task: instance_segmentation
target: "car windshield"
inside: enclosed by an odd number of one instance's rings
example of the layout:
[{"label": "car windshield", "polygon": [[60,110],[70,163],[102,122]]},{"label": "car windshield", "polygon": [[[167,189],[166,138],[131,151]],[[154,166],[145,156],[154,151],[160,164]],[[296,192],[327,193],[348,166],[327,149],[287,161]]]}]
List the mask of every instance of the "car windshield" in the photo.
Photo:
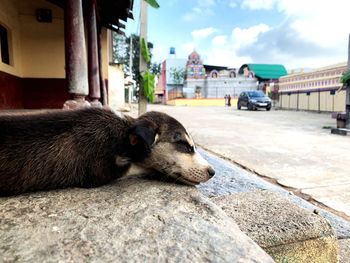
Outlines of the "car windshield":
[{"label": "car windshield", "polygon": [[251,97],[265,97],[265,94],[263,92],[259,91],[251,91],[247,92],[250,98]]}]

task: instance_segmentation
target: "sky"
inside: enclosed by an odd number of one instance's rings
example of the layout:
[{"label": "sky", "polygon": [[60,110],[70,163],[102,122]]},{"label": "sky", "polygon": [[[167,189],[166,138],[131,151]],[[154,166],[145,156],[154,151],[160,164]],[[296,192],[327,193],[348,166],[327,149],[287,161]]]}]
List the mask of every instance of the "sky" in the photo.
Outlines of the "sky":
[{"label": "sky", "polygon": [[[155,9],[148,6],[148,40],[154,44],[152,61],[160,62],[169,57],[169,47],[175,47],[177,58],[186,58],[195,49],[200,55],[204,64],[216,65],[237,68],[246,63],[283,64],[287,69],[308,68],[316,68],[348,61],[348,45],[350,29],[350,0],[210,0],[157,0],[161,8]],[[139,22],[140,0],[134,0],[134,20],[128,20],[125,31],[127,35],[131,33],[139,34],[140,27]]]}]

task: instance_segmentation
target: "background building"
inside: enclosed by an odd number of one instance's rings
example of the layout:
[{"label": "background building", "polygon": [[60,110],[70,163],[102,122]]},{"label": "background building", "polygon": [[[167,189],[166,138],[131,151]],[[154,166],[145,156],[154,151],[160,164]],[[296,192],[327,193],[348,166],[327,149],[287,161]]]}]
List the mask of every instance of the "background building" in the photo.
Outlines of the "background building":
[{"label": "background building", "polygon": [[270,96],[274,105],[278,100],[279,82],[279,78],[288,74],[284,66],[280,64],[243,64],[239,70],[239,74],[243,74],[247,75],[251,71],[258,80],[258,89],[263,91],[266,95]]},{"label": "background building", "polygon": [[238,96],[243,90],[255,90],[257,81],[252,72],[247,72],[247,75],[241,74],[242,75],[237,74],[236,69],[232,69],[220,66],[204,65],[202,62],[198,53],[194,51],[188,56],[188,59],[186,69],[186,78],[184,83],[183,92],[185,98],[215,98],[223,98],[227,95],[229,95],[233,98]]},{"label": "background building", "polygon": [[302,110],[323,111],[333,112],[336,111],[345,111],[345,97],[346,93],[345,88],[340,81],[341,75],[347,71],[347,62],[336,64],[321,68],[311,70],[307,72],[296,73],[292,73],[286,76],[281,77],[279,81],[279,95],[280,93],[279,101],[280,107],[284,109]]},{"label": "background building", "polygon": [[[162,70],[158,80],[158,85],[156,89],[158,97],[163,97],[163,103],[166,104],[166,101],[173,99],[177,97],[182,97],[182,90],[184,79],[180,77],[176,78],[176,74],[182,75],[180,74],[185,72],[186,59],[181,58],[169,57],[162,62]],[[160,90],[163,90],[163,95],[160,94]]]}]

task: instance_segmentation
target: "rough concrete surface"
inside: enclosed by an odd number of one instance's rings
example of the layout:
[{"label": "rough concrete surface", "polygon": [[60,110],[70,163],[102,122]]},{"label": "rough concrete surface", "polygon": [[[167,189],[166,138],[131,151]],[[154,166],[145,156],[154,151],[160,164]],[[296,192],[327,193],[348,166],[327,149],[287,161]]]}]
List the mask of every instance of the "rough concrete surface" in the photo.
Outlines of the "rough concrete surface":
[{"label": "rough concrete surface", "polygon": [[338,240],[339,248],[339,263],[350,263],[350,239],[340,239],[342,240]]},{"label": "rough concrete surface", "polygon": [[326,210],[322,209],[282,188],[276,185],[272,184],[252,173],[216,156],[205,151],[199,148],[198,150],[205,159],[214,167],[216,174],[212,179],[205,183],[198,186],[198,188],[206,197],[213,197],[257,190],[268,190],[276,192],[280,194],[285,198],[291,201],[298,206],[302,207],[312,212],[316,209],[321,216],[328,220],[336,231],[338,238],[343,239],[350,239],[350,222],[337,215]]},{"label": "rough concrete surface", "polygon": [[329,263],[338,262],[338,246],[336,234],[329,223],[325,219],[318,215],[301,208],[284,198],[280,194],[270,191],[255,191],[211,198],[211,200],[222,208],[229,216],[235,220],[241,230],[255,241],[260,246],[277,262],[321,263]]},{"label": "rough concrete surface", "polygon": [[350,146],[350,137],[331,134],[329,129],[323,129],[335,125],[335,120],[331,118],[330,114],[310,112],[282,111],[254,111],[240,110],[230,107],[175,107],[160,105],[149,105],[148,110],[157,110],[167,113],[176,118],[189,130],[196,143],[212,151],[238,163],[260,174],[277,180],[280,184],[290,187],[301,189],[304,193],[309,194],[316,200],[350,217],[350,185],[348,164],[350,160],[349,150]]},{"label": "rough concrete surface", "polygon": [[231,262],[274,262],[267,254],[249,238],[241,232],[233,220],[226,215],[221,209],[201,194],[193,187],[139,179],[120,180],[113,184],[93,189],[70,189],[32,193],[14,197],[0,198],[0,262]]}]

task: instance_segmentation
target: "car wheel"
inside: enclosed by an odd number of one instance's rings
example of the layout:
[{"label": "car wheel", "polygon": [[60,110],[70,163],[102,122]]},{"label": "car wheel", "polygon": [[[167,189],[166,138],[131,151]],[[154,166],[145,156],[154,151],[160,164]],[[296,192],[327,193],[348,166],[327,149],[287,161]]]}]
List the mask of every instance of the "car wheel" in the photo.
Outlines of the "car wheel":
[{"label": "car wheel", "polygon": [[239,111],[241,109],[241,105],[238,101],[237,108]]},{"label": "car wheel", "polygon": [[253,105],[252,107],[251,103],[247,103],[249,104],[247,106],[248,110],[253,110]]},{"label": "car wheel", "polygon": [[270,111],[271,107],[267,107],[266,110],[269,111]]}]

